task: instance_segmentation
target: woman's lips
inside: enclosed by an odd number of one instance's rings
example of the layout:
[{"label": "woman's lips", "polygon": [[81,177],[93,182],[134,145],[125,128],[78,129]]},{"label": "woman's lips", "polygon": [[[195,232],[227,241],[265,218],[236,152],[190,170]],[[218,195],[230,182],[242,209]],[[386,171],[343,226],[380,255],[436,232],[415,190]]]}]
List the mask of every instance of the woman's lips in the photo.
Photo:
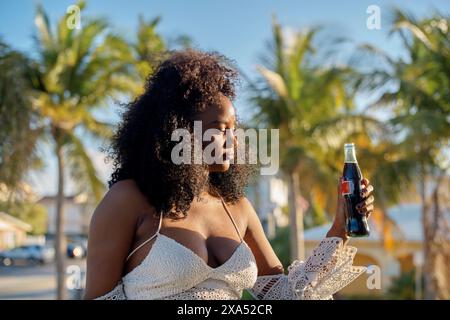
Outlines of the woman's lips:
[{"label": "woman's lips", "polygon": [[232,149],[229,151],[225,151],[223,155],[223,160],[226,161],[230,161],[230,160],[234,159],[234,150]]}]

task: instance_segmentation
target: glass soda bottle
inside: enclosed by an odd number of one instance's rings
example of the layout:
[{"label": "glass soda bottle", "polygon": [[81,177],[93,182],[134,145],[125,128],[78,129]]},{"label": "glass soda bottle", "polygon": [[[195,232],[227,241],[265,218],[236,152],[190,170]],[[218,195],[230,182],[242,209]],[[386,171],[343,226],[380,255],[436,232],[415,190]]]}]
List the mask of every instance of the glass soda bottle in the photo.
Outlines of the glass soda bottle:
[{"label": "glass soda bottle", "polygon": [[362,237],[369,236],[370,232],[368,225],[366,216],[359,213],[356,207],[363,199],[360,194],[361,188],[361,180],[363,179],[356,157],[355,148],[354,143],[346,143],[344,146],[345,162],[343,172],[343,179],[341,182],[341,191],[345,200],[346,220],[346,229],[348,237]]}]

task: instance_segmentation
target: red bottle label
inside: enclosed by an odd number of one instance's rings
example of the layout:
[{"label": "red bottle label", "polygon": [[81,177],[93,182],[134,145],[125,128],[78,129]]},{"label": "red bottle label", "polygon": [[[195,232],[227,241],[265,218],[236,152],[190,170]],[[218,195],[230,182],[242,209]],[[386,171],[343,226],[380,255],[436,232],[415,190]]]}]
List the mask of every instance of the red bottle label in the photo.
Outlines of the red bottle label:
[{"label": "red bottle label", "polygon": [[342,195],[346,195],[353,194],[354,188],[353,182],[350,180],[351,181],[342,180],[341,183],[341,193]]}]

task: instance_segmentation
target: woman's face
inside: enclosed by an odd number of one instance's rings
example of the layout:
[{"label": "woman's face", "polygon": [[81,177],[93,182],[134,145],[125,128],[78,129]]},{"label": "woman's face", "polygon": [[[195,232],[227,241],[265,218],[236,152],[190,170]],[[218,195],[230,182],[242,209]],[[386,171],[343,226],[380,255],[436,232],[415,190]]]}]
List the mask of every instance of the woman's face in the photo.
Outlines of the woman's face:
[{"label": "woman's face", "polygon": [[[216,161],[212,164],[209,165],[209,172],[223,172],[228,170],[230,166],[230,162],[234,157],[234,152],[237,141],[234,135],[234,131],[236,123],[235,110],[230,100],[222,94],[217,105],[212,105],[196,117],[195,121],[201,121],[202,127],[202,135],[209,129],[217,129],[213,131],[209,130],[210,136],[203,143],[203,148],[205,151],[205,155],[209,154],[205,148],[210,144],[211,155],[217,159],[216,150],[221,156],[222,161]],[[227,142],[227,134],[228,136],[228,145]]]}]

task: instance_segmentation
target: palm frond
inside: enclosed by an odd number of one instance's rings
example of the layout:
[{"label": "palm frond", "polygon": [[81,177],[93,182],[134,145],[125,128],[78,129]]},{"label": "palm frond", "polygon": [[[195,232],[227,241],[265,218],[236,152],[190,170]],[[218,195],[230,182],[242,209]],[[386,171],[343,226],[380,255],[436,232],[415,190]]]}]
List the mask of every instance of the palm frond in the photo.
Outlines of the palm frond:
[{"label": "palm frond", "polygon": [[432,44],[429,39],[425,32],[422,30],[417,21],[411,14],[408,14],[402,10],[397,8],[393,11],[395,16],[393,21],[392,28],[391,32],[398,31],[403,29],[407,29],[429,49],[433,49]]},{"label": "palm frond", "polygon": [[48,48],[54,46],[54,41],[50,23],[47,15],[45,11],[42,6],[43,5],[38,4],[36,8],[36,12],[34,22],[37,29],[38,33],[39,40],[43,47]]},{"label": "palm frond", "polygon": [[288,95],[288,91],[285,83],[284,80],[281,75],[262,66],[258,66],[257,69],[267,82],[269,85],[278,96],[283,99],[287,99]]},{"label": "palm frond", "polygon": [[65,147],[68,160],[70,164],[70,173],[73,180],[80,190],[81,191],[90,190],[90,194],[94,196],[95,200],[99,201],[103,195],[105,188],[104,184],[97,175],[97,171],[95,168],[91,158],[88,154],[82,142],[75,134],[66,131]]}]

